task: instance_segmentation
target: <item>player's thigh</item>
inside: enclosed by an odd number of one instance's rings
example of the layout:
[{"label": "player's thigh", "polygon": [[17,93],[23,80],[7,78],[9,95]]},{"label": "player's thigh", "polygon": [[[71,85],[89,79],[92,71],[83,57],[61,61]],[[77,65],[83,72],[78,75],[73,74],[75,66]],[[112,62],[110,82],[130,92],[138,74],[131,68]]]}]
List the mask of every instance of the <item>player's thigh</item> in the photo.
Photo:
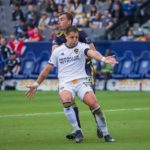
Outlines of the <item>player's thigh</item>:
[{"label": "player's thigh", "polygon": [[97,103],[96,97],[93,92],[94,91],[88,91],[90,92],[86,92],[83,98],[83,102],[91,108],[89,109],[93,109],[99,106],[98,101]]},{"label": "player's thigh", "polygon": [[62,102],[62,103],[69,102],[73,102],[73,97],[74,99],[75,94],[71,86],[69,85],[71,84],[65,83],[67,84],[59,85],[59,92],[60,98]]}]

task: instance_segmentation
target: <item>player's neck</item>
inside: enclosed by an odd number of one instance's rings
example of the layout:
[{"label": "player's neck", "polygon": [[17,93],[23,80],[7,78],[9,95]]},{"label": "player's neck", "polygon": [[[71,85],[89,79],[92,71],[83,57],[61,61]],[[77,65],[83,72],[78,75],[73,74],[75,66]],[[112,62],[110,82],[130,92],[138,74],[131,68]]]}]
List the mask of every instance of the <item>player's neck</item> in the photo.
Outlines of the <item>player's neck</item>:
[{"label": "player's neck", "polygon": [[77,43],[74,45],[70,45],[66,43],[65,42],[65,46],[68,48],[72,48],[76,47],[78,43]]}]

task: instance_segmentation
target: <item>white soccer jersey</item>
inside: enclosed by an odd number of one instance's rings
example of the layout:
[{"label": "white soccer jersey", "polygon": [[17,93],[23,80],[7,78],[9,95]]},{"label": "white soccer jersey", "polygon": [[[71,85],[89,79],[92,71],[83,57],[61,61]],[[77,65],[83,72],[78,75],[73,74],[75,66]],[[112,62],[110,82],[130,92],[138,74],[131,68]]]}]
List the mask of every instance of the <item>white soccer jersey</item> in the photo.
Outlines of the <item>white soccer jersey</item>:
[{"label": "white soccer jersey", "polygon": [[64,83],[70,81],[77,79],[88,77],[85,71],[85,63],[86,57],[84,52],[86,48],[90,49],[89,48],[88,44],[83,43],[79,42],[78,43],[75,47],[71,48],[68,48],[65,43],[59,47],[55,49],[50,58],[48,62],[48,63],[52,64],[58,68],[58,77],[59,81]]}]

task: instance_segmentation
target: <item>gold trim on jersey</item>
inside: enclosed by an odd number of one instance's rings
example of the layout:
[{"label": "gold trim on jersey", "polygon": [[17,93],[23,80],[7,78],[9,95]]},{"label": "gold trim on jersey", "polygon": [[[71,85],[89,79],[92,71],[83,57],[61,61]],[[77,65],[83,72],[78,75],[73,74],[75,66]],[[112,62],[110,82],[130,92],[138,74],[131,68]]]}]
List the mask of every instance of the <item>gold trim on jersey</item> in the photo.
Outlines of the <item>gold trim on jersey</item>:
[{"label": "gold trim on jersey", "polygon": [[[59,31],[56,36],[59,37],[63,35],[65,35],[65,31]],[[78,28],[79,32],[83,30],[80,28]]]},{"label": "gold trim on jersey", "polygon": [[77,84],[78,82],[78,80],[72,80],[72,82],[71,80],[72,84]]},{"label": "gold trim on jersey", "polygon": [[56,36],[59,37],[66,34],[65,33],[64,31],[60,31],[59,34],[58,32]]}]

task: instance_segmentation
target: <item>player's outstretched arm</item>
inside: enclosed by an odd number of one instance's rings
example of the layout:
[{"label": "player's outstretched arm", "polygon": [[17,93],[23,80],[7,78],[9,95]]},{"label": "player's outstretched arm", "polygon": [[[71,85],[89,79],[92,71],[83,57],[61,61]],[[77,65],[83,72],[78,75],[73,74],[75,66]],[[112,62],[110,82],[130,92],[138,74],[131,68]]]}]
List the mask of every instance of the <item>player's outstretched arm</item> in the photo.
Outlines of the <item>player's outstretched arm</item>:
[{"label": "player's outstretched arm", "polygon": [[30,89],[26,92],[26,96],[29,97],[35,96],[34,95],[36,92],[38,87],[44,80],[48,75],[50,71],[51,72],[53,66],[51,64],[47,64],[38,77],[38,79],[32,84],[34,85],[25,86]]},{"label": "player's outstretched arm", "polygon": [[114,56],[109,56],[105,57],[101,55],[98,51],[88,50],[87,55],[90,57],[95,59],[99,61],[102,61],[109,64],[117,64],[118,62],[115,58]]}]

